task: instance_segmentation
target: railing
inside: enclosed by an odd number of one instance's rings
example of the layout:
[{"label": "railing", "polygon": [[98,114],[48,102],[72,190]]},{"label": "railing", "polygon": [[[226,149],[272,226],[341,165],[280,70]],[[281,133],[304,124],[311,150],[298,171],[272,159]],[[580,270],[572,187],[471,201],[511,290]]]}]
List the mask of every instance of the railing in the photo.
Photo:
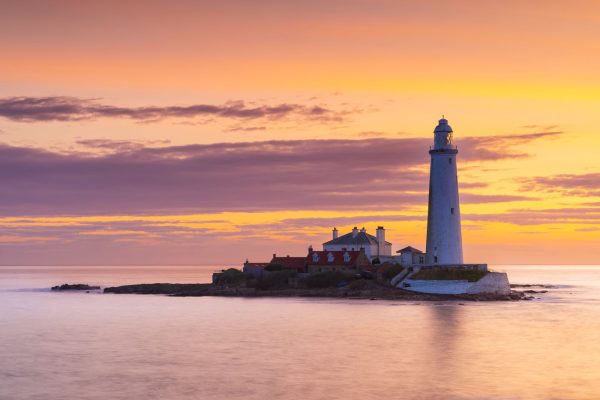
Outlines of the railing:
[{"label": "railing", "polygon": [[428,146],[430,147],[430,151],[434,151],[453,150],[458,150],[458,146],[456,145],[445,145],[444,147],[440,148],[435,148],[435,146]]}]

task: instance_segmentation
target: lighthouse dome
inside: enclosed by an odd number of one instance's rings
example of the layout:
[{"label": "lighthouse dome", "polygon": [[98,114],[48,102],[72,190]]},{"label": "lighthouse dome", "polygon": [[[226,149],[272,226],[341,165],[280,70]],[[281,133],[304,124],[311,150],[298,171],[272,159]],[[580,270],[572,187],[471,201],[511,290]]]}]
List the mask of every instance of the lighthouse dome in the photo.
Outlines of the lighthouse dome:
[{"label": "lighthouse dome", "polygon": [[453,139],[453,131],[449,124],[447,119],[443,118],[439,120],[438,124],[434,130],[434,150],[448,149],[452,149],[453,147],[452,143]]},{"label": "lighthouse dome", "polygon": [[454,132],[448,123],[448,120],[444,118],[440,119],[438,124],[434,130],[434,133],[441,133]]}]

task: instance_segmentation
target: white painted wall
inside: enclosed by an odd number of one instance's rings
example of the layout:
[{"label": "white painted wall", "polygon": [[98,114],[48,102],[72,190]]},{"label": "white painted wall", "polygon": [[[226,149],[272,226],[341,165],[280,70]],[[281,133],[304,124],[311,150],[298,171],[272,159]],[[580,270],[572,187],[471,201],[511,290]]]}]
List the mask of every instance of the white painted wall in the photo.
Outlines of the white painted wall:
[{"label": "white painted wall", "polygon": [[[463,280],[414,280],[408,279],[398,284],[397,282],[397,287],[407,290],[423,293],[442,294],[488,294],[507,295],[511,293],[511,290],[507,275],[506,273],[490,272],[477,282],[470,282]],[[405,287],[406,283],[410,286]]]},{"label": "white painted wall", "polygon": [[[422,253],[403,252],[396,256],[397,262],[407,266],[418,265],[424,265],[426,262],[426,255]],[[423,257],[423,261],[421,261],[421,257]]]},{"label": "white painted wall", "polygon": [[[406,279],[400,286],[402,289],[421,293],[440,294],[465,294],[472,283],[465,280],[416,280]],[[410,285],[405,287],[404,284]]]},{"label": "white painted wall", "polygon": [[471,286],[467,289],[467,293],[472,294],[487,293],[507,295],[510,294],[511,290],[507,274],[498,272],[488,272],[483,278],[476,282]]},{"label": "white painted wall", "polygon": [[414,262],[413,261],[412,253],[408,252],[403,252],[405,253],[401,253],[401,264],[404,265],[410,265]]},{"label": "white painted wall", "polygon": [[447,149],[435,150],[430,151],[431,157],[428,219],[427,230],[426,264],[463,264],[461,223],[456,162],[457,149]]},{"label": "white painted wall", "polygon": [[[371,260],[377,257],[379,252],[378,245],[368,245],[354,246],[345,244],[337,245],[333,245],[329,244],[327,245],[323,245],[323,250],[326,251],[354,250],[357,251],[364,247],[365,253],[370,260]],[[383,247],[383,256],[391,256],[392,253],[391,244],[385,244]]]},{"label": "white painted wall", "polygon": [[365,248],[365,253],[369,259],[373,258],[377,256],[377,245],[369,245],[353,246],[345,244],[341,245],[333,245],[329,244],[327,245],[323,245],[323,251],[332,251],[351,250],[358,251],[362,248]]}]

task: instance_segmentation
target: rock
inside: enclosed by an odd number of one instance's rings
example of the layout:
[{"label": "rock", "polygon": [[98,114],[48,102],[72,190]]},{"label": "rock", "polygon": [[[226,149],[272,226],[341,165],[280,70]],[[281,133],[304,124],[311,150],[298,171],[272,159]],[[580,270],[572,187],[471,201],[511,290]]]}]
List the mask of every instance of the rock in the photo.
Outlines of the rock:
[{"label": "rock", "polygon": [[194,295],[204,295],[210,287],[217,288],[211,284],[181,284],[159,283],[155,283],[153,284],[147,284],[127,285],[115,287],[109,287],[104,289],[104,293],[131,294],[160,294],[173,295],[177,294]]},{"label": "rock", "polygon": [[89,292],[91,290],[98,290],[101,288],[98,286],[92,286],[85,284],[64,284],[59,286],[55,286],[50,289],[53,291],[80,291],[84,290]]},{"label": "rock", "polygon": [[530,288],[535,287],[547,289],[554,289],[559,287],[557,285],[539,284],[510,284],[510,287],[513,288]]}]

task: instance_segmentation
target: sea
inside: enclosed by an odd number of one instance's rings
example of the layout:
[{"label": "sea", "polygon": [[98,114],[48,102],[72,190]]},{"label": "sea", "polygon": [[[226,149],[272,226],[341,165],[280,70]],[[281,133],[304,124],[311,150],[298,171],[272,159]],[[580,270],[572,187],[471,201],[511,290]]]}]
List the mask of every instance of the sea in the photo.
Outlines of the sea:
[{"label": "sea", "polygon": [[0,267],[0,400],[46,399],[260,399],[600,399],[600,265],[495,265],[494,270],[508,272],[511,283],[545,285],[525,289],[548,292],[531,294],[534,300],[506,302],[353,300],[339,299],[285,298],[170,297],[159,295],[121,295],[96,292],[51,292],[49,287],[64,283],[83,283],[104,286],[161,282],[182,283],[209,282],[215,266]]}]

